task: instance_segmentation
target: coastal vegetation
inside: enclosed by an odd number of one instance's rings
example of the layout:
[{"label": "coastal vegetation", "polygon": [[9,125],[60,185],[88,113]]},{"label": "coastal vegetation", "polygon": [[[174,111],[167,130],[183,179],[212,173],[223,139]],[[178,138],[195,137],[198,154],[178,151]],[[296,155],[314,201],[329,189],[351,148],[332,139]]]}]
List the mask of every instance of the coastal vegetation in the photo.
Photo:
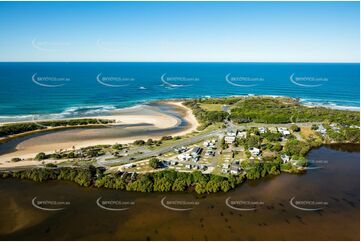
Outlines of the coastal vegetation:
[{"label": "coastal vegetation", "polygon": [[[34,159],[39,161],[49,159],[59,160],[62,159],[66,159],[87,158],[92,158],[100,156],[105,154],[105,149],[109,149],[111,145],[99,145],[95,146],[92,146],[81,148],[77,150],[72,150],[55,152],[55,153],[46,154],[43,152],[38,153],[34,158]],[[116,150],[120,148],[118,144],[116,146],[112,146],[112,148]]]},{"label": "coastal vegetation", "polygon": [[[278,124],[298,122],[332,122],[347,125],[359,125],[359,112],[354,111],[330,109],[323,107],[308,107],[301,104],[297,99],[278,97],[279,98],[269,97],[226,97],[222,98],[198,99],[185,101],[185,105],[191,108],[197,118],[202,124],[204,127],[214,122],[220,122],[227,119],[239,124],[252,122],[257,123],[266,123]],[[201,108],[206,104],[215,104],[230,105],[230,113],[222,111],[208,111]]]},{"label": "coastal vegetation", "polygon": [[[194,114],[200,123],[199,129],[203,130],[210,125],[219,122],[223,122],[227,120],[239,125],[251,123],[268,124],[284,124],[293,123],[289,129],[293,132],[300,132],[301,128],[296,124],[303,123],[312,122],[323,123],[327,131],[327,135],[319,138],[325,143],[330,143],[334,142],[343,143],[360,143],[360,137],[359,127],[360,123],[360,113],[357,111],[343,110],[339,110],[322,107],[308,107],[300,104],[298,99],[282,97],[233,97],[211,98],[187,100],[184,104],[193,110]],[[209,104],[212,107],[215,105],[221,105],[223,111],[208,111],[214,108],[208,108]],[[336,124],[340,126],[336,131],[329,126],[332,124]],[[312,129],[316,130],[319,126],[314,124]]]},{"label": "coastal vegetation", "polygon": [[3,137],[27,132],[31,131],[42,130],[49,128],[58,127],[81,126],[88,125],[100,125],[112,123],[114,122],[113,120],[99,119],[91,119],[85,118],[87,119],[77,119],[59,120],[41,121],[33,122],[13,123],[5,124],[1,126],[0,127],[0,137]]},{"label": "coastal vegetation", "polygon": [[259,179],[268,175],[279,175],[281,168],[279,164],[276,165],[268,163],[258,163],[251,168],[247,174],[243,173],[236,176],[220,176],[212,174],[203,174],[198,171],[190,173],[178,172],[171,170],[163,171],[152,173],[139,174],[131,173],[104,173],[105,168],[96,168],[92,166],[85,168],[73,168],[65,167],[57,168],[56,165],[51,165],[44,168],[40,168],[29,170],[10,172],[0,172],[2,178],[9,178],[28,179],[37,182],[43,182],[51,180],[63,180],[75,182],[81,186],[87,187],[92,186],[112,189],[143,192],[168,192],[172,191],[181,192],[186,191],[190,192],[194,191],[199,194],[220,192],[221,191],[226,192],[245,182],[248,179],[252,180]]},{"label": "coastal vegetation", "polygon": [[325,121],[348,125],[352,125],[359,124],[359,112],[331,109],[323,107],[309,107],[299,104],[297,100],[286,98],[258,97],[250,97],[242,99],[232,108],[230,118],[233,121],[237,123],[253,122],[260,123],[289,123],[296,122],[300,123],[307,122],[325,122]]},{"label": "coastal vegetation", "polygon": [[[298,100],[289,98],[255,97],[231,97],[229,98],[220,98],[189,100],[185,102],[186,106],[190,107],[201,125],[202,132],[198,132],[199,140],[193,137],[164,136],[160,139],[135,140],[133,143],[125,144],[101,145],[91,146],[85,148],[61,150],[48,154],[40,152],[33,159],[41,162],[43,166],[36,169],[20,171],[1,172],[3,177],[9,177],[29,179],[36,181],[57,180],[69,180],[84,186],[91,186],[144,192],[194,191],[199,194],[232,190],[247,179],[252,180],[259,179],[269,175],[274,176],[278,175],[282,172],[299,173],[305,172],[307,164],[306,154],[313,148],[328,143],[360,143],[359,122],[359,112],[335,110],[318,107],[310,108],[299,104]],[[101,164],[106,165],[109,160],[119,166],[116,173],[110,168],[107,172],[104,168],[91,166]],[[215,130],[211,127],[217,127],[218,131],[210,137],[206,136]],[[21,158],[13,158],[11,162],[21,162]],[[63,160],[53,164],[48,161]],[[174,141],[182,139],[176,146]],[[213,163],[209,162],[209,157],[213,157]],[[135,162],[139,154],[143,156]],[[79,125],[85,124],[81,121]]]},{"label": "coastal vegetation", "polygon": [[[92,166],[77,168],[51,166],[46,168],[39,168],[28,170],[8,172],[0,172],[1,178],[15,178],[32,180],[38,182],[42,182],[52,180],[62,180],[71,181],[85,187],[91,186],[122,190],[144,192],[164,192],[175,191],[179,192],[184,191],[195,192],[199,194],[208,193],[213,193],[221,191],[226,192],[244,182],[248,178],[243,174],[236,176],[231,176],[225,177],[212,174],[203,174],[199,171],[189,173],[177,172],[173,170],[162,171],[151,173],[140,174],[130,173],[106,173],[105,168]],[[257,177],[259,172],[265,175],[267,172],[262,173],[262,169],[258,169],[253,177]]]}]

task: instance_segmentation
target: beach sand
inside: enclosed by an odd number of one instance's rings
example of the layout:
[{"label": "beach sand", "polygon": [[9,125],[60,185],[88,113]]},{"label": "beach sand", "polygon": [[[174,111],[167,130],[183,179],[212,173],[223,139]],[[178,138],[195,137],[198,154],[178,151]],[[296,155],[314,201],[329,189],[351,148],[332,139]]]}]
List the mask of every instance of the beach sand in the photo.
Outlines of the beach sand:
[{"label": "beach sand", "polygon": [[[121,110],[113,115],[101,116],[97,116],[98,119],[107,119],[116,120],[115,124],[107,125],[103,128],[92,128],[88,127],[60,130],[34,136],[17,143],[12,152],[0,155],[0,168],[11,167],[15,166],[15,162],[6,162],[15,157],[23,159],[33,158],[37,153],[42,152],[48,153],[61,150],[69,150],[75,148],[77,149],[90,146],[109,144],[111,145],[116,143],[123,144],[134,142],[135,140],[160,139],[163,135],[181,136],[195,131],[199,125],[191,110],[183,105],[181,101],[163,101],[156,104],[171,107],[173,113],[178,115],[178,117],[168,112],[165,112],[155,106],[149,105],[142,105]],[[16,166],[20,166],[35,165],[34,161],[21,161],[16,163]],[[180,127],[181,122],[187,124]],[[86,117],[90,119],[95,117]]]}]

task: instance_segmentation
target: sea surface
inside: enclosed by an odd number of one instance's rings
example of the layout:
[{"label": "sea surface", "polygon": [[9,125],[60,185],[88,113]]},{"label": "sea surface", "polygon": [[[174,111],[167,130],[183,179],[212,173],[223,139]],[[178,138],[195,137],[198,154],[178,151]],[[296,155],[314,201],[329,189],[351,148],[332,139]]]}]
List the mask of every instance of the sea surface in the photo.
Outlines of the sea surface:
[{"label": "sea surface", "polygon": [[359,64],[336,64],[276,63],[110,63],[40,63],[8,63],[2,62],[0,66],[0,122],[28,120],[32,118],[63,118],[99,115],[118,109],[158,100],[180,98],[216,97],[234,95],[257,95],[286,96],[298,98],[306,105],[320,105],[339,108],[360,109],[360,77]]},{"label": "sea surface", "polygon": [[[307,157],[311,164],[312,169],[301,175],[283,173],[275,177],[269,177],[255,181],[248,181],[233,191],[199,196],[193,193],[142,193],[81,187],[73,183],[62,181],[54,181],[39,183],[26,180],[6,179],[0,180],[0,204],[0,240],[286,240],[360,240],[360,154],[358,145],[332,145],[312,150]],[[35,199],[40,207],[50,208],[44,201],[68,202],[55,207],[65,209],[57,211],[47,211],[32,206]],[[105,207],[129,208],[121,211],[111,211],[97,206],[98,198]],[[226,202],[237,208],[255,208],[257,209],[241,211],[227,206]],[[182,211],[169,209],[161,204],[174,208],[192,208]],[[115,201],[122,203],[114,205],[108,203]],[[310,208],[314,210],[302,210],[302,208]]]}]

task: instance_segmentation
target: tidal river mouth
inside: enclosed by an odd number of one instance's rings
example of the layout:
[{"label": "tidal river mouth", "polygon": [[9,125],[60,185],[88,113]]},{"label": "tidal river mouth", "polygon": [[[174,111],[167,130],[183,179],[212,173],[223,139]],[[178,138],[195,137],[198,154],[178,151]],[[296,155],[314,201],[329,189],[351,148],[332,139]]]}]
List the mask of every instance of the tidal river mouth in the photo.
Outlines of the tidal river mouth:
[{"label": "tidal river mouth", "polygon": [[[312,150],[308,155],[312,168],[302,175],[285,174],[256,181],[250,181],[238,187],[235,191],[202,196],[180,193],[140,193],[91,188],[84,188],[72,183],[55,181],[43,183],[37,183],[25,180],[7,179],[0,179],[0,240],[7,240],[359,240],[360,213],[360,186],[360,157],[358,145],[331,145]],[[58,210],[46,210],[35,208],[34,203],[43,208],[61,208]],[[47,204],[43,201],[58,201],[58,204]]]}]

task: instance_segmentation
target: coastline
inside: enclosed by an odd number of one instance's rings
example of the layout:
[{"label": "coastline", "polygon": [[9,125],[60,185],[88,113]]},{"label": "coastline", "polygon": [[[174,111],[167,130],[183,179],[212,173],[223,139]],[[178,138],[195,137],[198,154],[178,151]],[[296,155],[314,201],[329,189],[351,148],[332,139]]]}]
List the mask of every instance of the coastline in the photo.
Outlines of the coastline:
[{"label": "coastline", "polygon": [[[98,116],[92,117],[81,117],[86,118],[108,119],[115,120],[114,124],[82,126],[76,127],[58,127],[49,129],[33,131],[8,138],[8,142],[15,139],[25,137],[24,141],[19,142],[15,147],[15,151],[7,152],[4,154],[0,155],[0,167],[14,166],[14,163],[7,163],[11,158],[16,157],[23,159],[33,158],[38,152],[53,152],[57,150],[70,150],[74,147],[78,149],[98,145],[103,145],[124,144],[131,143],[137,140],[160,139],[163,135],[182,136],[195,131],[199,125],[197,119],[192,115],[192,110],[182,104],[181,100],[171,100],[169,101],[156,102],[161,105],[165,105],[175,109],[172,111],[180,117],[172,115],[159,109],[155,106],[143,105],[138,105],[133,108],[126,108],[117,112],[113,115]],[[128,134],[120,137],[96,137],[96,130],[104,128],[114,129],[118,126]],[[86,134],[91,138],[83,140],[75,139],[73,142],[71,134],[66,138],[60,135],[73,132],[71,131],[76,131],[78,135]],[[37,139],[36,134],[40,137],[49,136],[48,140],[52,137],[60,137],[58,142],[52,142],[37,143],[35,139]],[[152,134],[145,133],[137,135],[143,130],[147,131]],[[17,166],[22,165],[26,165],[25,162],[18,162]],[[180,127],[181,122],[186,122],[185,126]],[[30,140],[35,140],[33,146]],[[32,134],[36,137],[31,138]]]},{"label": "coastline", "polygon": [[[242,95],[219,95],[211,96],[211,95],[195,97],[163,98],[148,100],[139,101],[131,104],[127,106],[117,108],[117,107],[111,105],[111,107],[104,108],[100,105],[88,106],[89,105],[82,106],[70,107],[59,113],[51,113],[41,115],[47,118],[37,120],[37,121],[62,120],[80,119],[87,118],[105,118],[122,119],[115,114],[110,114],[113,112],[120,112],[136,110],[142,106],[156,103],[171,104],[176,104],[176,103],[199,98],[209,98],[242,97],[261,97],[284,98],[290,98],[296,100],[298,99],[301,105],[312,108],[315,107],[321,107],[336,110],[360,111],[360,106],[352,106],[340,105],[336,104],[331,101],[323,100],[315,101],[312,99],[300,97],[296,97],[283,95],[265,95],[247,94]],[[17,114],[15,115],[4,115],[0,116],[0,120],[7,120],[5,121],[0,121],[0,125],[4,124],[13,123],[32,122],[35,115],[27,114]],[[100,109],[91,111],[92,115],[84,114],[86,115],[76,115],[78,109],[88,109]],[[96,116],[97,112],[101,115]],[[57,117],[55,118],[48,118],[50,117]]]},{"label": "coastline", "polygon": [[[165,136],[182,136],[196,131],[199,126],[199,124],[191,109],[181,103],[194,98],[190,98],[182,99],[178,98],[164,100],[152,101],[121,109],[109,111],[106,115],[92,116],[82,116],[78,118],[101,119],[115,120],[115,123],[94,125],[55,127],[42,130],[31,131],[8,137],[2,138],[7,142],[0,143],[0,167],[7,166],[13,166],[14,162],[6,162],[13,158],[27,159],[32,158],[38,153],[43,152],[47,153],[61,150],[63,151],[82,148],[99,145],[128,144],[138,140],[147,140],[149,139],[158,140]],[[261,95],[231,95],[218,98],[241,97],[262,97],[285,98],[281,96]],[[300,101],[291,97],[285,97],[296,101]],[[23,165],[21,160],[17,165]],[[13,143],[9,150],[9,143]]]}]

